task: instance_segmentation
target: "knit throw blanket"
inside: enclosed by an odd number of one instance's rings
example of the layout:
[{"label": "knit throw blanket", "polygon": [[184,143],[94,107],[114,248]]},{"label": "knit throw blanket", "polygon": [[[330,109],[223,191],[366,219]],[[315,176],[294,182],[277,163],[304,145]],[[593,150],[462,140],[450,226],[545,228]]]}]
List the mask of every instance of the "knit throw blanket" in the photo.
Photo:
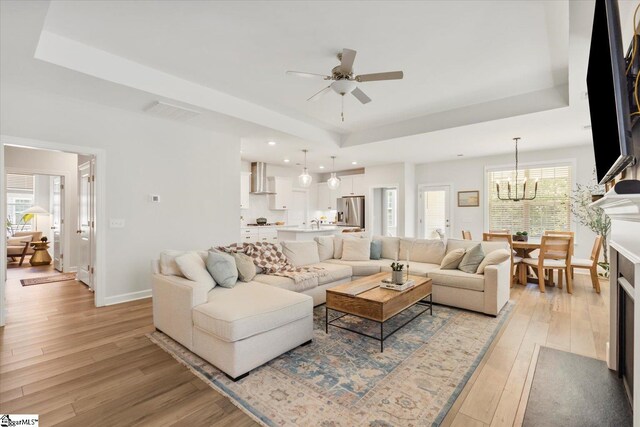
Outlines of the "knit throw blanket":
[{"label": "knit throw blanket", "polygon": [[262,268],[264,274],[286,277],[291,279],[297,284],[313,278],[328,276],[328,272],[324,269],[319,267],[296,267],[289,263],[287,258],[277,245],[270,243],[257,242],[253,243],[232,244],[225,247],[219,247],[216,249],[229,253],[243,253],[251,257],[255,265]]}]

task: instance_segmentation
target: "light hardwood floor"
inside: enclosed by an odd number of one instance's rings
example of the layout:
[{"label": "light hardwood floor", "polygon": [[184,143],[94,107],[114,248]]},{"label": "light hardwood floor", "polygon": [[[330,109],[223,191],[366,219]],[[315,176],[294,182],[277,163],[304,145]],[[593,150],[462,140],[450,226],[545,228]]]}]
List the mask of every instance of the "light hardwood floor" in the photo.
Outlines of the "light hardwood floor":
[{"label": "light hardwood floor", "polygon": [[[96,309],[93,305],[93,295],[84,285],[73,281],[22,287],[18,279],[26,273],[48,275],[54,271],[28,268],[9,269],[7,287],[8,325],[0,329],[0,413],[39,413],[42,425],[173,425],[256,425],[244,413],[193,375],[144,336],[153,329],[150,299]],[[513,425],[536,346],[540,344],[603,359],[608,335],[608,284],[603,281],[601,295],[595,293],[587,276],[576,275],[574,294],[570,295],[555,288],[548,288],[546,294],[540,294],[536,284],[512,288],[513,313],[445,420],[444,426],[476,426]]]}]

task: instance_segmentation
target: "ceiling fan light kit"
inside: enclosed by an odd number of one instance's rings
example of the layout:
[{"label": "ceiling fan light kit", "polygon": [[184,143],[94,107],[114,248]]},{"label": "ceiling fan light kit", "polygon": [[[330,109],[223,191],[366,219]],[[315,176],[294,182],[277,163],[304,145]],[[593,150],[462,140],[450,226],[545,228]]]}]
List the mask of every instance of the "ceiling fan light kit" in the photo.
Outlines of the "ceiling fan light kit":
[{"label": "ceiling fan light kit", "polygon": [[306,157],[308,150],[305,149],[301,151],[305,152],[304,153],[304,166],[302,174],[298,176],[298,182],[301,187],[306,188],[310,186],[312,182],[312,176],[308,173]]},{"label": "ceiling fan light kit", "polygon": [[363,104],[371,103],[371,99],[358,87],[356,82],[360,83],[364,82],[403,79],[403,71],[397,71],[377,73],[358,75],[354,76],[353,69],[353,65],[357,51],[345,48],[342,52],[337,55],[340,61],[339,65],[333,68],[330,75],[319,74],[296,71],[286,71],[287,74],[310,78],[316,78],[320,77],[324,80],[334,80],[331,84],[322,89],[307,99],[307,101],[315,101],[323,96],[331,89],[338,94],[342,96],[342,110],[341,117],[344,122],[344,95],[351,94]]}]

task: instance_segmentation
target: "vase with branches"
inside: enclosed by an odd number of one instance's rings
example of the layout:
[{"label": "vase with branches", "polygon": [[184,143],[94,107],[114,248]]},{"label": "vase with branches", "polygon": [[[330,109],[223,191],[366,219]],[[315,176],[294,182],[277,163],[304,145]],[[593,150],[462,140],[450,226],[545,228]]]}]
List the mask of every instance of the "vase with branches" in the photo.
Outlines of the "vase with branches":
[{"label": "vase with branches", "polygon": [[602,246],[603,262],[597,263],[605,270],[605,274],[609,272],[608,238],[611,227],[611,221],[602,208],[592,206],[593,196],[603,195],[605,191],[604,186],[598,184],[595,175],[595,170],[594,168],[593,179],[589,184],[577,184],[570,197],[570,210],[577,222],[590,229],[595,233],[603,237],[602,242]]}]

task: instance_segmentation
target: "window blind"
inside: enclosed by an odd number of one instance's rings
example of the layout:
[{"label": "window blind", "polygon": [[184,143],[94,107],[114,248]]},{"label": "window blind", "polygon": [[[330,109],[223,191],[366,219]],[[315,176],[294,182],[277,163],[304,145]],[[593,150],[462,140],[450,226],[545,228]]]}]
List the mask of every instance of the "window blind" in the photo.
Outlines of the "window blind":
[{"label": "window blind", "polygon": [[512,196],[514,195],[515,171],[511,170],[493,171],[488,172],[488,191],[489,229],[509,229],[514,233],[520,231],[527,231],[530,236],[541,236],[545,230],[570,230],[570,217],[569,198],[572,185],[572,172],[570,164],[546,167],[533,167],[518,171],[518,188],[521,193],[523,180],[527,178],[527,196],[533,195],[535,179],[538,179],[538,191],[535,200],[514,202],[510,200],[503,201],[498,199],[496,184],[500,183],[501,195],[506,196],[507,182],[511,179],[512,187]]}]

